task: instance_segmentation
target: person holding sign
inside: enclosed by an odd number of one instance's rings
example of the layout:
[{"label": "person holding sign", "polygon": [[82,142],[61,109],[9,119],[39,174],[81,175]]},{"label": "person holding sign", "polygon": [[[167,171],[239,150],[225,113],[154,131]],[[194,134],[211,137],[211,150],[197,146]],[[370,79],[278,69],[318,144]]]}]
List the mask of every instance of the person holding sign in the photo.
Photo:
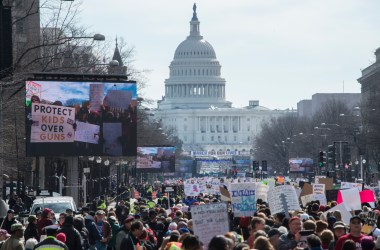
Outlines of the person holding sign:
[{"label": "person holding sign", "polygon": [[287,250],[296,248],[299,241],[300,241],[301,237],[300,230],[301,232],[302,227],[302,223],[300,218],[298,217],[292,217],[289,221],[289,232],[281,236],[280,239],[278,250]]}]

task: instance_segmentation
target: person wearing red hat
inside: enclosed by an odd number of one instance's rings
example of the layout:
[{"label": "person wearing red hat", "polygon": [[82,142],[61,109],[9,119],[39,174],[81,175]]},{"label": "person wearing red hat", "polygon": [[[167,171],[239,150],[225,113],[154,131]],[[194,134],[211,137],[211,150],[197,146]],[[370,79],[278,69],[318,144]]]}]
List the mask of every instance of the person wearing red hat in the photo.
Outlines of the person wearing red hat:
[{"label": "person wearing red hat", "polygon": [[44,228],[46,227],[54,224],[51,218],[51,215],[54,214],[53,210],[49,209],[50,208],[45,208],[42,213],[41,218],[37,223],[37,228],[39,235],[40,236],[44,234],[43,229]]},{"label": "person wearing red hat", "polygon": [[278,248],[278,250],[285,250],[294,249],[297,245],[300,240],[301,237],[300,232],[302,228],[302,222],[300,218],[296,216],[293,217],[289,219],[289,232],[280,236],[280,240]]}]

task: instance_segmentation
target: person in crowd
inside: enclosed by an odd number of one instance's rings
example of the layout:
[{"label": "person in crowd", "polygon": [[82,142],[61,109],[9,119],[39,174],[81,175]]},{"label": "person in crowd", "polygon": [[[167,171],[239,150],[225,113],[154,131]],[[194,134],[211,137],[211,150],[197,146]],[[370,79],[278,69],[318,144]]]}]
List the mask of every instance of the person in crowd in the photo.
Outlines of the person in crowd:
[{"label": "person in crowd", "polygon": [[30,215],[28,218],[28,224],[25,230],[24,236],[25,240],[26,241],[31,238],[34,238],[39,241],[40,238],[38,233],[37,224],[37,217],[34,215]]},{"label": "person in crowd", "polygon": [[20,223],[16,223],[11,226],[11,235],[3,244],[1,248],[1,250],[24,250],[25,248],[23,243],[24,229],[23,225]]},{"label": "person in crowd", "polygon": [[278,248],[278,250],[285,250],[294,249],[297,245],[297,244],[300,240],[301,237],[300,232],[302,228],[302,223],[300,218],[296,216],[293,217],[289,219],[289,232],[280,236],[280,240]]},{"label": "person in crowd", "polygon": [[116,239],[116,235],[119,231],[120,227],[119,223],[116,217],[115,218],[115,214],[113,211],[108,213],[108,223],[110,224],[112,233],[112,236],[108,244],[108,248],[110,249],[114,249],[115,247]]},{"label": "person in crowd", "polygon": [[329,250],[334,250],[335,246],[336,243],[338,239],[342,236],[346,234],[346,228],[345,224],[341,221],[338,221],[334,223],[333,228],[334,238],[331,242],[329,246]]},{"label": "person in crowd", "polygon": [[88,235],[89,243],[91,249],[95,249],[96,247],[96,242],[102,240],[102,235],[98,230],[94,219],[95,213],[92,211],[90,211],[84,218],[85,226],[88,231]]},{"label": "person in crowd", "polygon": [[54,214],[53,210],[49,208],[46,208],[42,211],[41,218],[37,223],[37,226],[38,232],[40,236],[44,234],[43,229],[44,228],[46,227],[54,224],[52,219],[51,219]]},{"label": "person in crowd", "polygon": [[77,216],[73,218],[75,219],[74,220],[73,225],[76,230],[80,233],[82,240],[82,245],[84,250],[86,250],[90,248],[89,241],[89,233],[87,229],[84,224],[84,218],[81,216]]},{"label": "person in crowd", "polygon": [[11,236],[5,229],[0,229],[0,249],[1,247],[6,240]]},{"label": "person in crowd", "polygon": [[68,250],[68,248],[65,243],[62,242],[56,239],[57,232],[59,227],[57,226],[59,225],[49,225],[44,228],[44,230],[47,236],[47,238],[38,243],[34,248],[34,250],[47,250],[45,249],[54,250]]},{"label": "person in crowd", "polygon": [[260,236],[256,238],[254,242],[254,247],[255,249],[270,250],[276,250],[270,242],[268,238],[263,236]]},{"label": "person in crowd", "polygon": [[99,210],[97,211],[96,212],[96,216],[95,221],[97,229],[102,236],[102,239],[96,241],[96,246],[97,250],[106,250],[107,248],[108,243],[112,237],[112,230],[110,225],[105,219],[105,213],[103,210]]},{"label": "person in crowd", "polygon": [[24,211],[25,211],[25,206],[20,197],[18,197],[15,204],[12,206],[14,207],[12,207],[15,212],[15,214],[19,214]]},{"label": "person in crowd", "polygon": [[67,239],[67,240],[66,244],[69,250],[76,250],[81,249],[83,248],[82,243],[82,239],[80,233],[75,229],[73,225],[74,219],[72,216],[66,216],[63,223],[58,231],[58,233],[64,233]]},{"label": "person in crowd", "polygon": [[322,250],[322,244],[321,240],[317,235],[313,234],[312,234],[308,236],[307,237],[307,243],[309,250]]},{"label": "person in crowd", "polygon": [[210,241],[208,246],[208,250],[228,250],[232,249],[232,240],[231,240],[226,237],[222,235],[217,235],[213,237],[212,237],[211,241]]},{"label": "person in crowd", "polygon": [[332,231],[328,229],[321,231],[320,237],[322,244],[322,249],[324,250],[328,250],[329,248],[329,246],[334,239],[334,235]]},{"label": "person in crowd", "polygon": [[361,246],[362,250],[373,250],[375,248],[375,244],[374,240],[372,236],[366,236],[362,238],[361,242]]},{"label": "person in crowd", "polygon": [[284,233],[282,233],[276,228],[272,228],[268,233],[268,238],[272,246],[276,249],[278,248],[279,244],[279,240],[280,236]]},{"label": "person in crowd", "polygon": [[1,224],[1,229],[5,229],[8,233],[11,233],[11,226],[15,224],[20,223],[16,220],[15,215],[15,211],[13,209],[9,209],[7,212],[7,214],[3,220]]},{"label": "person in crowd", "polygon": [[67,215],[66,213],[60,213],[59,216],[58,221],[58,225],[62,226],[64,222]]},{"label": "person in crowd", "polygon": [[115,248],[116,250],[120,250],[120,246],[122,241],[127,235],[130,231],[131,225],[134,220],[134,218],[133,216],[129,216],[129,217],[125,219],[123,225],[116,234],[115,244]]},{"label": "person in crowd", "polygon": [[120,249],[136,249],[139,247],[141,247],[141,243],[138,237],[140,237],[143,232],[144,226],[142,222],[137,220],[131,224],[131,226],[130,231],[122,241],[120,247]]},{"label": "person in crowd", "polygon": [[358,216],[354,216],[350,218],[349,225],[350,229],[350,233],[344,235],[339,238],[334,248],[334,250],[346,250],[343,246],[344,242],[348,241],[346,240],[351,240],[355,242],[356,248],[357,250],[361,250],[361,245],[360,245],[362,238],[366,236],[365,235],[361,233],[362,225],[362,219]]},{"label": "person in crowd", "polygon": [[263,218],[259,217],[253,217],[250,224],[251,229],[250,227],[249,237],[247,241],[248,245],[252,248],[253,248],[255,237],[254,239],[254,234],[259,230],[264,230],[265,228],[265,221]]},{"label": "person in crowd", "polygon": [[185,250],[203,250],[203,248],[202,244],[199,239],[198,236],[190,234],[183,239],[182,244],[182,249]]},{"label": "person in crowd", "polygon": [[358,249],[356,244],[355,241],[354,241],[350,239],[349,239],[345,241],[344,242],[342,246],[342,249],[347,250],[356,250]]},{"label": "person in crowd", "polygon": [[28,239],[25,243],[25,250],[33,250],[36,245],[38,244],[38,240],[34,238],[32,238]]},{"label": "person in crowd", "polygon": [[61,241],[61,242],[66,244],[66,237],[65,233],[61,233],[63,232],[59,233],[56,235],[56,239],[60,241]]}]

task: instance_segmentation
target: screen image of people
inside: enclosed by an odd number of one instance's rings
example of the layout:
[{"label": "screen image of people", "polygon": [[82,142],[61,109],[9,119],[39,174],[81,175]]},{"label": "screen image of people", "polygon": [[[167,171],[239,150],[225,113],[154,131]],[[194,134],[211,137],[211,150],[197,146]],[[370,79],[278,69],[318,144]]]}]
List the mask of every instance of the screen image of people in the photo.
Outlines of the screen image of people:
[{"label": "screen image of people", "polygon": [[109,82],[79,82],[45,81],[26,81],[26,144],[28,156],[84,156],[88,155],[125,156],[136,156],[137,112],[137,103],[136,82],[113,83]]},{"label": "screen image of people", "polygon": [[151,171],[156,172],[156,171],[161,172],[175,172],[175,147],[137,147],[137,169],[142,169]]}]

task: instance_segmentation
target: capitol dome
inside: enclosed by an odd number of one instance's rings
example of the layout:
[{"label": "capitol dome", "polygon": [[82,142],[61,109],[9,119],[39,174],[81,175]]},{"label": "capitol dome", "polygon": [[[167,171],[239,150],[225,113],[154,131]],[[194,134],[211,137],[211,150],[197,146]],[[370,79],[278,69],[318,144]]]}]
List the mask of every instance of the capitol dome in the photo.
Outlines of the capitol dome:
[{"label": "capitol dome", "polygon": [[159,102],[159,108],[166,109],[207,109],[211,107],[227,108],[231,106],[231,102],[225,101],[225,80],[221,76],[221,66],[216,57],[216,54],[212,45],[201,37],[199,28],[200,24],[197,15],[195,3],[193,9],[193,15],[190,24],[190,33],[186,39],[179,44],[175,51],[173,60],[169,66],[170,72],[170,77],[165,80],[165,96],[163,100]]},{"label": "capitol dome", "polygon": [[205,40],[203,39],[197,39],[189,38],[180,43],[180,44],[177,48],[174,55],[174,59],[178,59],[197,58],[203,58],[216,59],[216,55],[212,45]]}]

